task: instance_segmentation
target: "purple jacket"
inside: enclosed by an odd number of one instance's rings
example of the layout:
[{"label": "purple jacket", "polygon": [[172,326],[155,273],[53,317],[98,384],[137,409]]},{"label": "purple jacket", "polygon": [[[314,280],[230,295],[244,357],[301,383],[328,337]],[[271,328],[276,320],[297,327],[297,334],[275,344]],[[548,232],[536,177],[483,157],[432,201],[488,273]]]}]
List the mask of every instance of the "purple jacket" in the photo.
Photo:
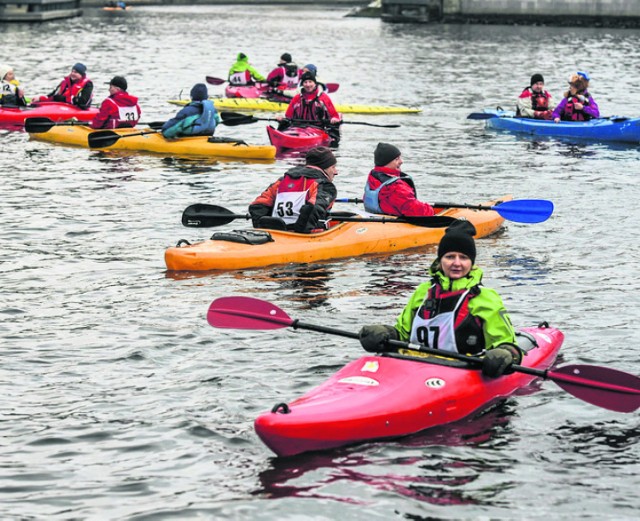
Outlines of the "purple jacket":
[{"label": "purple jacket", "polygon": [[599,118],[600,116],[599,109],[597,104],[586,90],[582,94],[586,99],[582,110],[574,110],[574,103],[579,102],[577,98],[572,96],[564,97],[554,110],[552,114],[552,119],[559,118],[565,121],[584,121]]}]

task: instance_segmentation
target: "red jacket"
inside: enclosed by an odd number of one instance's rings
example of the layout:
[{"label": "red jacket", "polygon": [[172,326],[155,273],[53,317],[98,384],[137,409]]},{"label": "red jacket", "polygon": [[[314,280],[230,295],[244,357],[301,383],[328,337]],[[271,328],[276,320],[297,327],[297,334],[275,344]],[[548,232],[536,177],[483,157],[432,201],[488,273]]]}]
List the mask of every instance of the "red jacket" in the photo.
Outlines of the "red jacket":
[{"label": "red jacket", "polygon": [[101,105],[98,113],[94,118],[90,126],[95,129],[109,129],[134,127],[140,119],[141,110],[138,104],[138,98],[131,95],[124,91],[119,91],[104,100]]},{"label": "red jacket", "polygon": [[380,208],[384,214],[400,216],[433,216],[435,213],[433,208],[427,203],[422,202],[418,200],[413,180],[399,170],[380,166],[376,166],[369,174],[367,181],[368,185],[371,190],[375,190],[382,184],[390,178],[395,177],[400,178],[396,181],[391,183],[380,190],[378,199]]}]

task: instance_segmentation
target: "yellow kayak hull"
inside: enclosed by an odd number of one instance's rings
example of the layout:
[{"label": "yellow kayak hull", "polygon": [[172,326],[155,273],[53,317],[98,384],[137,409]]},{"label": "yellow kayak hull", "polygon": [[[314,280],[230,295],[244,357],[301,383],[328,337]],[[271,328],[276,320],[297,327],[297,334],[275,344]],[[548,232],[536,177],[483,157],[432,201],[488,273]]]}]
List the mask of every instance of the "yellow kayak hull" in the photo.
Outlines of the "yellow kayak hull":
[{"label": "yellow kayak hull", "polygon": [[[234,110],[284,112],[288,106],[286,103],[275,102],[259,98],[210,98],[214,103],[217,109],[227,109]],[[338,112],[344,114],[367,114],[371,115],[394,114],[421,113],[422,109],[418,107],[384,106],[345,104],[339,104],[334,106]],[[168,102],[175,105],[184,106],[190,102],[187,100],[169,100]]]},{"label": "yellow kayak hull", "polygon": [[[210,143],[207,136],[182,137],[177,139],[165,139],[161,133],[147,129],[129,128],[127,129],[117,129],[112,131],[122,136],[144,132],[150,132],[147,134],[134,136],[118,139],[116,143],[108,147],[101,148],[95,150],[124,150],[150,152],[165,155],[214,157],[255,160],[274,160],[277,148],[269,145],[244,145],[236,143]],[[60,144],[78,146],[88,148],[88,135],[96,130],[85,126],[76,125],[72,126],[55,126],[46,133],[31,133],[30,136],[34,139]]]},{"label": "yellow kayak hull", "polygon": [[[313,234],[299,234],[285,231],[267,230],[274,242],[252,245],[220,240],[207,240],[189,245],[170,247],[165,251],[165,262],[169,271],[193,271],[230,270],[262,267],[277,264],[306,263],[371,254],[389,253],[438,244],[446,228],[429,228],[402,223],[343,222],[326,231]],[[496,212],[465,209],[447,209],[438,214],[459,218],[465,218],[475,225],[477,232],[476,237],[484,237],[497,231],[505,220]],[[492,205],[511,199],[511,196],[506,196],[497,201],[491,201],[483,204]]]}]

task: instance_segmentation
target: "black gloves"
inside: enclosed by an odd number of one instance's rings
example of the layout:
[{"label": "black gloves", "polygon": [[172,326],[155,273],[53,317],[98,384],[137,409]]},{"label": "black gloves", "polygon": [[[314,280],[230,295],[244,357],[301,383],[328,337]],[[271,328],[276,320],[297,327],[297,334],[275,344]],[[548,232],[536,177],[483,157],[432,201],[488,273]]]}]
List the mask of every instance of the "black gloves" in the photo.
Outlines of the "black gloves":
[{"label": "black gloves", "polygon": [[512,365],[521,361],[521,352],[517,347],[511,344],[502,344],[486,352],[483,360],[482,371],[483,375],[491,378],[495,378],[509,372]]},{"label": "black gloves", "polygon": [[368,326],[363,326],[359,333],[359,339],[363,347],[366,351],[374,353],[388,351],[395,351],[395,349],[387,344],[388,340],[397,340],[399,339],[397,330],[393,326],[379,325],[370,325]]}]

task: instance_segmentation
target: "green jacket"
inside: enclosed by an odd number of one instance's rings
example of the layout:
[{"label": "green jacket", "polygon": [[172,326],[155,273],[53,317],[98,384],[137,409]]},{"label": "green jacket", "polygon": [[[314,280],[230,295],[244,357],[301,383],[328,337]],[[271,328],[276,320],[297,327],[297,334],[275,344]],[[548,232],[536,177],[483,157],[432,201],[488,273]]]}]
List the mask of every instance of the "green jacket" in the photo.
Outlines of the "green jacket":
[{"label": "green jacket", "polygon": [[240,53],[239,53],[235,62],[230,69],[228,75],[229,76],[237,72],[249,71],[252,77],[256,81],[265,81],[266,78],[257,71],[253,66],[249,64],[248,58]]},{"label": "green jacket", "polygon": [[[504,343],[509,343],[517,345],[514,329],[508,314],[500,297],[495,290],[480,286],[480,293],[469,301],[468,310],[474,316],[480,318],[482,322],[486,349],[490,349]],[[403,341],[409,341],[412,323],[418,309],[424,301],[433,282],[429,281],[418,286],[396,322],[395,327],[399,334],[399,339]],[[431,266],[429,273],[441,286],[445,291],[454,291],[467,289],[480,284],[483,274],[481,269],[474,266],[466,277],[452,281],[440,271],[435,271],[436,263]]]}]

